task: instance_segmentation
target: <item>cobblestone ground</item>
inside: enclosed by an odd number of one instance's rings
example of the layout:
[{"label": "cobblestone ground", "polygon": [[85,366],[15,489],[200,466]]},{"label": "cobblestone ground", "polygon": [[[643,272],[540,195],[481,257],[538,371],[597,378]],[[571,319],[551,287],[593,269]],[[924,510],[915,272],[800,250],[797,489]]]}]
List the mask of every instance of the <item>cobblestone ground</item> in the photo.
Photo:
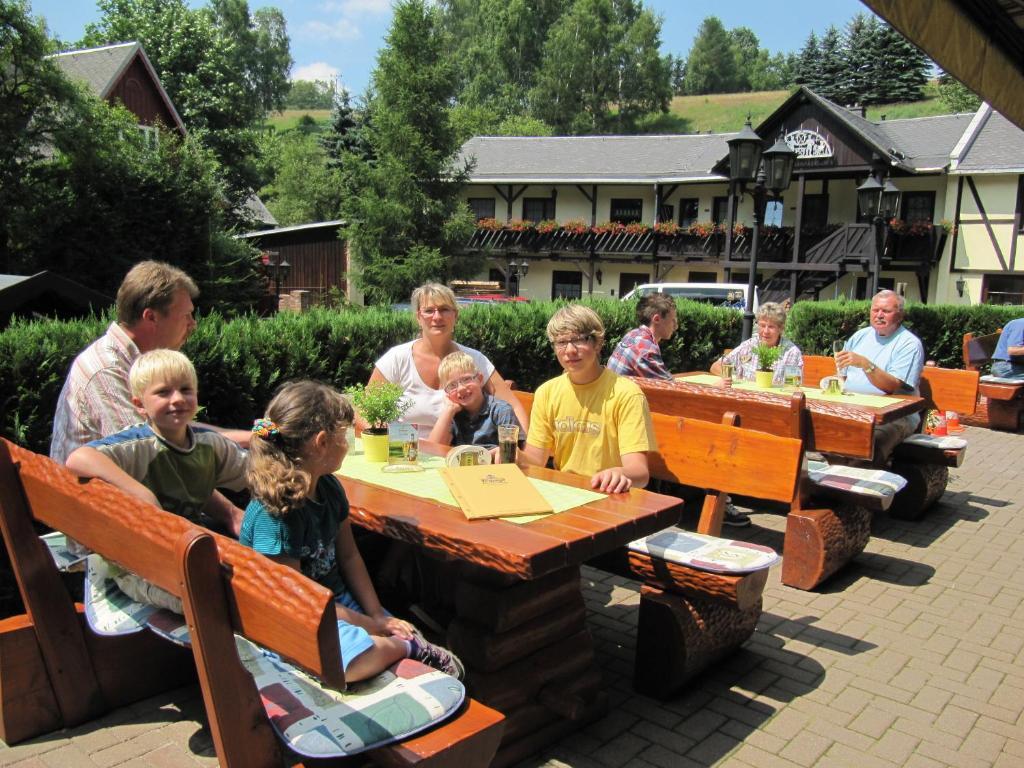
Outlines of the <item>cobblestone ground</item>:
[{"label": "cobblestone ground", "polygon": [[[694,683],[686,694],[664,704],[631,693],[630,681],[639,585],[586,568],[583,575],[590,623],[610,692],[612,714],[521,764],[520,768],[686,768],[691,765],[766,768],[773,766],[938,767],[1024,766],[1024,475],[1024,436],[968,427],[969,451],[964,466],[951,471],[950,487],[938,506],[921,522],[901,522],[877,515],[868,547],[851,566],[814,593],[782,587],[777,571],[770,575],[761,620],[752,639],[736,655]],[[186,688],[118,711],[99,721],[9,749],[0,744],[0,766],[68,768],[103,766],[170,768],[216,765],[196,688]],[[729,533],[782,549],[783,516],[756,512],[753,527]]]}]

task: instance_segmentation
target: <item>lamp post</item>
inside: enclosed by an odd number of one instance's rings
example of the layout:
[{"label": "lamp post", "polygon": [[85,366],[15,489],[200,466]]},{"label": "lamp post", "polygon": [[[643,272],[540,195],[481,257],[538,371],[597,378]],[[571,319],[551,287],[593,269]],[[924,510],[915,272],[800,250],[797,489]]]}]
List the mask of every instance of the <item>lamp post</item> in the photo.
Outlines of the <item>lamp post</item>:
[{"label": "lamp post", "polygon": [[[518,295],[518,285],[519,279],[527,275],[529,268],[529,263],[524,259],[519,263],[515,263],[515,254],[510,254],[507,267],[506,276],[506,295],[510,297],[514,295]],[[513,277],[516,281],[516,294],[512,293],[512,283]]]},{"label": "lamp post", "polygon": [[747,184],[754,182],[754,186],[750,189],[754,207],[748,287],[741,334],[743,340],[749,339],[752,334],[754,316],[753,307],[756,284],[759,231],[768,197],[778,197],[789,186],[796,157],[796,152],[786,144],[781,134],[774,144],[767,150],[762,151],[763,143],[759,135],[753,130],[749,118],[739,134],[728,141],[729,149],[729,173],[731,185],[735,185],[739,196],[743,195]]},{"label": "lamp post", "polygon": [[888,222],[898,211],[901,192],[888,176],[883,183],[873,173],[857,189],[859,207],[863,215],[872,219],[875,236],[875,253],[871,269],[870,297],[877,293],[882,254],[884,247],[885,230]]},{"label": "lamp post", "polygon": [[262,262],[269,277],[272,274],[275,285],[275,298],[279,300],[281,285],[282,281],[287,281],[291,266],[287,260],[282,258],[279,251],[264,251],[262,254]]}]

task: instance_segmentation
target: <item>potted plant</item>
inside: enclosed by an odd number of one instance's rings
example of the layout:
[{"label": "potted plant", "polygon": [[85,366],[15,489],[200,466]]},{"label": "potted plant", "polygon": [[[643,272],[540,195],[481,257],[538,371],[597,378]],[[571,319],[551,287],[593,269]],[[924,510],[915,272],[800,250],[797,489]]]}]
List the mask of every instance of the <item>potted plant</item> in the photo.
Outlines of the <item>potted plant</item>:
[{"label": "potted plant", "polygon": [[781,346],[770,346],[762,343],[755,346],[755,353],[757,356],[757,370],[755,373],[755,378],[756,386],[760,388],[771,388],[774,375],[774,367],[781,355],[782,351]]},{"label": "potted plant", "polygon": [[388,457],[388,424],[400,419],[412,404],[410,400],[403,400],[404,391],[401,386],[388,382],[377,382],[367,385],[357,385],[349,387],[345,390],[352,400],[355,410],[369,426],[362,431],[362,443],[367,462],[386,462]]}]

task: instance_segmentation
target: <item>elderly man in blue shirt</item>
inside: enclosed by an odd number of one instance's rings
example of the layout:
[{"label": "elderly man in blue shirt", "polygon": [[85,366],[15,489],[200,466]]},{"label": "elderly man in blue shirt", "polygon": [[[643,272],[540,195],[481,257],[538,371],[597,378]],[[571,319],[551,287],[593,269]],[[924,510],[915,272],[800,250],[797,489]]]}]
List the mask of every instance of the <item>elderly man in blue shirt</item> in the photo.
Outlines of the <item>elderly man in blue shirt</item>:
[{"label": "elderly man in blue shirt", "polygon": [[[871,304],[869,326],[854,333],[836,356],[837,366],[846,369],[845,391],[866,394],[884,395],[895,394],[918,394],[918,384],[924,365],[924,350],[920,339],[902,325],[904,314],[904,298],[891,290],[882,290],[875,295]],[[895,447],[907,437],[916,431],[920,423],[920,415],[916,413],[875,428],[873,465],[882,467],[887,466]]]},{"label": "elderly man in blue shirt", "polygon": [[1001,334],[992,358],[991,374],[1000,377],[1024,380],[1024,318],[1017,318],[1006,324]]}]

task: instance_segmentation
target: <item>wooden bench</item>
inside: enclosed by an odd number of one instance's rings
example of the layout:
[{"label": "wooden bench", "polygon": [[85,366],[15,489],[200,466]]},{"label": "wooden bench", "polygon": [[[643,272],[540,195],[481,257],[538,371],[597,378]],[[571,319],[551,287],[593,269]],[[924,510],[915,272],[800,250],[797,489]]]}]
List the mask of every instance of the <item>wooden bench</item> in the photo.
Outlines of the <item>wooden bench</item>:
[{"label": "wooden bench", "polygon": [[[197,670],[213,739],[221,766],[255,768],[283,765],[282,751],[255,683],[238,658],[235,633],[273,651],[336,690],[345,688],[332,594],[294,570],[275,563],[235,542],[135,499],[100,481],[83,482],[53,462],[4,440],[0,442],[0,526],[28,614],[0,622],[0,734],[8,744],[96,718],[115,707],[176,687]],[[33,521],[56,528],[183,600],[193,653],[167,643],[148,631],[115,638],[97,637],[83,625],[82,608],[72,604],[47,549],[34,532]],[[366,753],[373,761],[385,766],[489,765],[503,729],[502,715],[469,699],[461,711],[431,730]]]},{"label": "wooden bench", "polygon": [[[838,571],[862,551],[869,540],[872,512],[888,510],[892,497],[856,495],[829,486],[812,484],[806,475],[802,475],[799,503],[791,503],[787,516],[783,553],[782,582],[788,586],[806,590],[812,589]],[[652,411],[719,423],[729,412],[737,415],[739,427],[779,436],[804,439],[810,426],[803,393],[794,393],[786,399],[733,388],[714,388],[648,379],[634,379],[645,392]],[[874,421],[854,412],[844,424],[837,422],[834,429],[843,429],[846,444],[858,446],[869,453],[873,437]],[[826,429],[834,428],[830,420]]]},{"label": "wooden bench", "polygon": [[[938,440],[928,441],[915,438],[898,445],[893,454],[891,470],[907,480],[907,485],[894,501],[889,514],[904,519],[918,519],[941,498],[948,484],[948,467],[961,467],[966,455],[966,447],[947,448]],[[976,412],[979,389],[979,374],[975,371],[950,369],[928,364],[923,369],[918,388],[927,410],[954,411],[962,415],[972,415]],[[814,387],[821,378],[837,373],[834,358],[829,356],[804,355],[804,382]]]},{"label": "wooden bench", "polygon": [[[663,699],[676,693],[683,684],[717,660],[735,651],[753,632],[762,610],[762,595],[768,573],[767,569],[741,575],[718,574],[669,561],[649,554],[623,548],[590,561],[595,567],[642,581],[633,686],[640,693]],[[720,535],[727,494],[733,493],[750,495],[798,506],[797,493],[803,460],[801,440],[736,428],[736,417],[730,414],[719,424],[652,413],[652,421],[659,450],[648,455],[651,477],[705,490],[697,532],[713,536]],[[528,411],[532,408],[532,393],[515,392]]]},{"label": "wooden bench", "polygon": [[[986,398],[989,428],[1018,432],[1021,426],[1024,409],[1024,381],[1018,383],[981,380],[979,387],[979,393]],[[963,356],[965,368],[978,372],[981,366],[990,362],[1001,334],[1001,330],[995,333],[979,336],[969,333],[963,335]]]}]

